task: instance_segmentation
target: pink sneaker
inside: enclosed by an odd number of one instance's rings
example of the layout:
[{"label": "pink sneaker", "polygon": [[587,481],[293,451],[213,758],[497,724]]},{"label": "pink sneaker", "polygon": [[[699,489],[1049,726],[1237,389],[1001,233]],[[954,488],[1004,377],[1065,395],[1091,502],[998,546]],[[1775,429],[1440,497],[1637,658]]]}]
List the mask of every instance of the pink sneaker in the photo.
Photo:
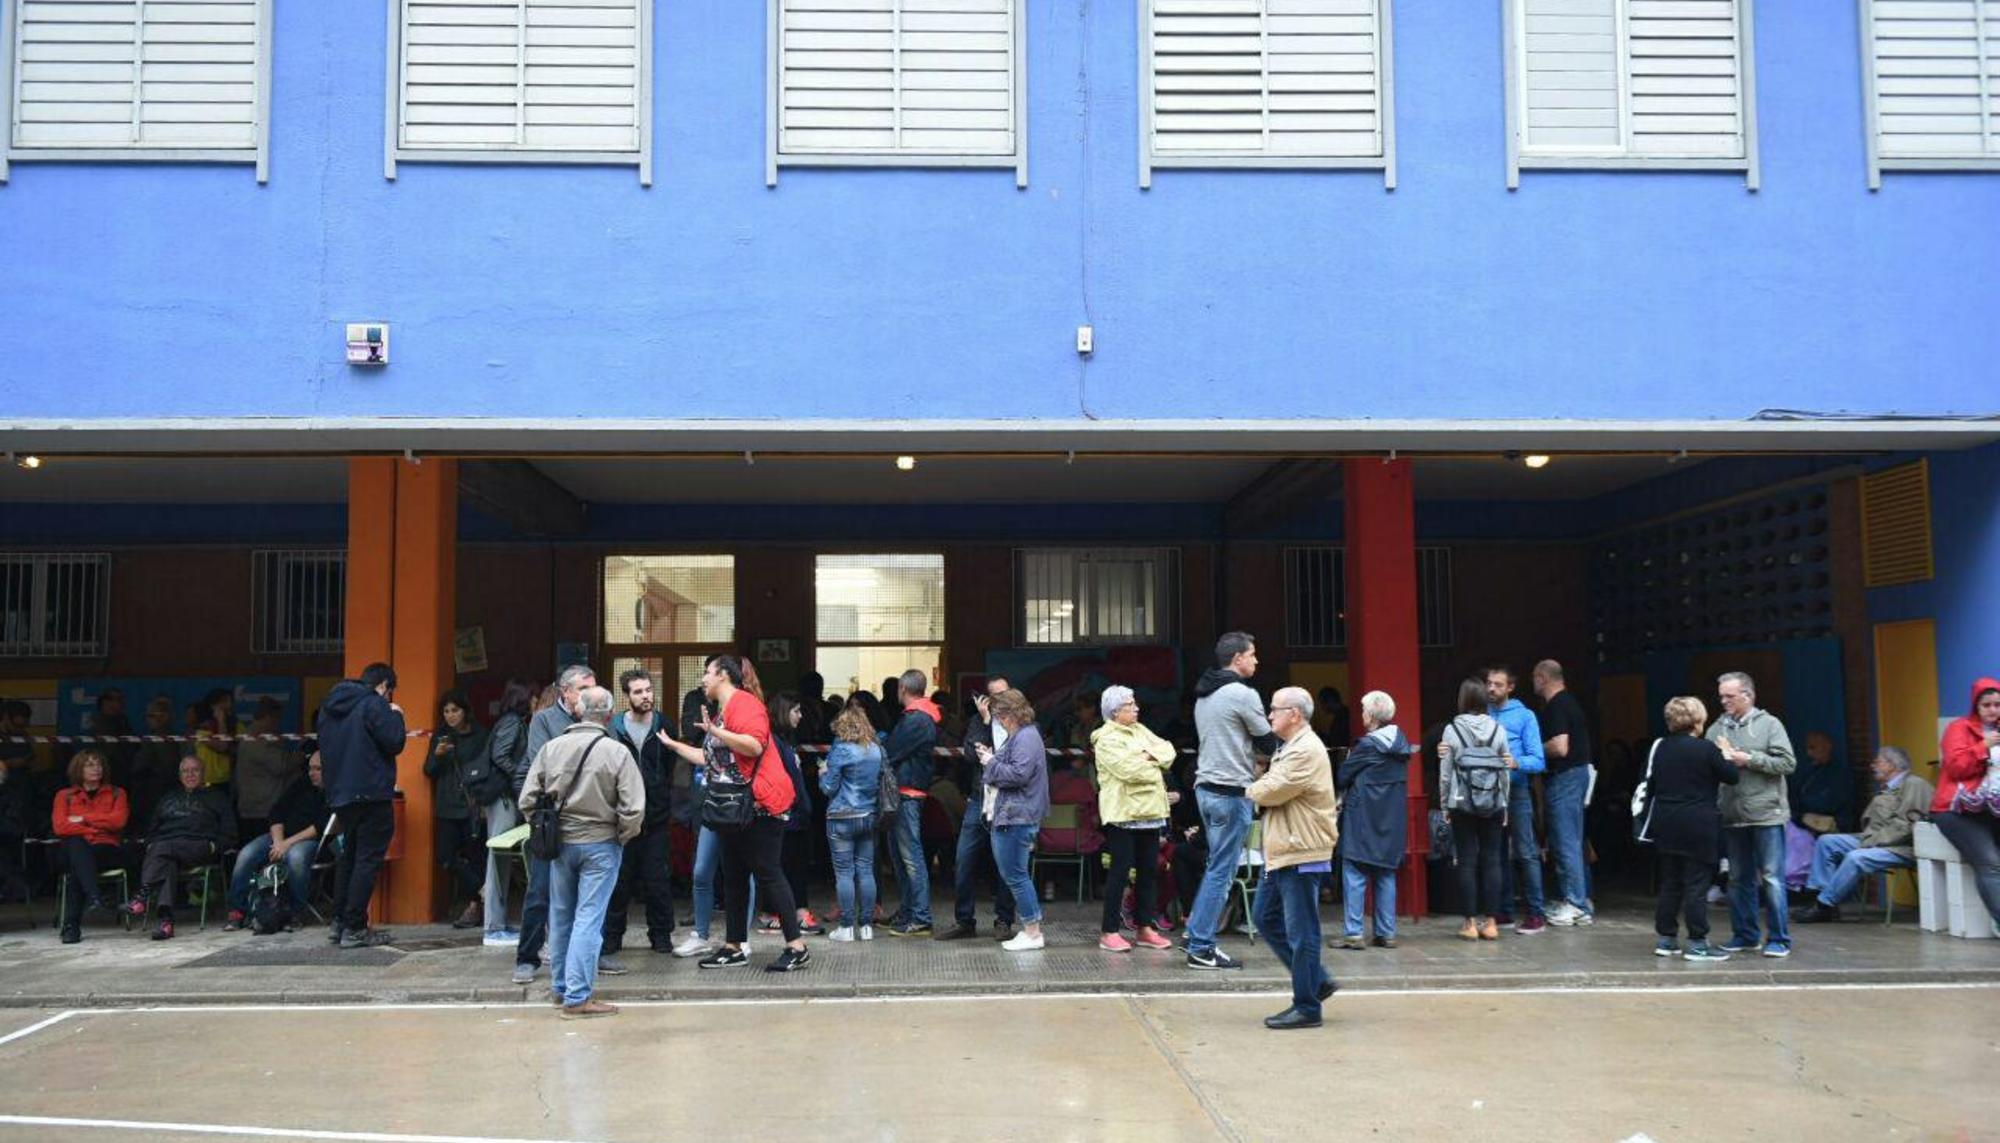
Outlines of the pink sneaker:
[{"label": "pink sneaker", "polygon": [[1134,946],[1121,935],[1116,933],[1102,935],[1099,944],[1101,950],[1115,952],[1129,952]]},{"label": "pink sneaker", "polygon": [[1156,931],[1141,932],[1135,939],[1135,943],[1139,946],[1152,949],[1170,949],[1174,947],[1173,943]]}]

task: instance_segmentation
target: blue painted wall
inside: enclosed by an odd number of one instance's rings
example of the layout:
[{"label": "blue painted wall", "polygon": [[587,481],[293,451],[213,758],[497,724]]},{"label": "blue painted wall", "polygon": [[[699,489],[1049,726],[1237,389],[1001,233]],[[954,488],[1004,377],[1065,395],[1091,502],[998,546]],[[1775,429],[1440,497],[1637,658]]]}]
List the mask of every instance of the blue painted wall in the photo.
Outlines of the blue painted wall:
[{"label": "blue painted wall", "polygon": [[[663,0],[656,9],[656,187],[642,190],[632,169],[404,165],[396,183],[382,179],[384,4],[278,3],[270,186],[242,168],[18,164],[0,198],[0,410],[15,416],[312,415],[923,417],[1743,417],[1764,406],[1934,412],[1990,410],[2000,272],[1989,223],[2000,214],[2000,177],[1893,175],[1881,194],[1867,192],[1854,4],[1763,4],[1756,32],[1764,191],[1728,174],[1526,173],[1520,192],[1505,191],[1499,4],[1403,0],[1396,13],[1401,189],[1387,194],[1374,173],[1161,172],[1150,193],[1136,189],[1135,24],[1132,0],[1029,0],[1031,187],[1017,191],[1008,172],[787,170],[775,191],[762,186],[766,15],[760,0]],[[394,322],[393,366],[357,373],[341,363],[341,322]],[[1072,353],[1073,326],[1095,323],[1099,350],[1086,365]]]}]

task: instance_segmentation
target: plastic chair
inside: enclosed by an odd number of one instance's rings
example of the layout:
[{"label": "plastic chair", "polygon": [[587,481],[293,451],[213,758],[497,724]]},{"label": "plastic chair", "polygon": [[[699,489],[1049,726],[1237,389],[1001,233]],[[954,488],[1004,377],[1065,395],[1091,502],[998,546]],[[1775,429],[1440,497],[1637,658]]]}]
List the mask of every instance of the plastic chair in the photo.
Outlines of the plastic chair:
[{"label": "plastic chair", "polygon": [[220,863],[213,862],[185,869],[182,874],[186,882],[190,904],[194,895],[199,892],[199,928],[205,929],[211,904],[216,897],[226,892],[227,877],[223,874]]},{"label": "plastic chair", "polygon": [[528,823],[522,823],[487,840],[486,847],[490,850],[498,852],[512,852],[520,862],[524,883],[529,874],[529,861],[525,852],[525,844],[532,830]]},{"label": "plastic chair", "polygon": [[[114,900],[121,905],[130,900],[129,875],[127,870],[121,868],[99,872],[98,882],[115,882],[118,887],[118,895]],[[68,903],[66,889],[71,875],[65,871],[59,875],[55,889],[58,903],[57,926],[59,930],[66,926]],[[132,917],[129,911],[121,907],[117,909],[123,927],[129,931],[131,927]]]},{"label": "plastic chair", "polygon": [[[1075,804],[1052,804],[1042,823],[1030,864],[1037,869],[1043,864],[1074,867],[1077,881],[1077,904],[1084,901],[1086,875],[1085,853],[1080,848],[1081,819],[1079,806]],[[1051,847],[1050,831],[1067,831],[1068,844],[1061,848]],[[1031,877],[1039,877],[1031,870]]]},{"label": "plastic chair", "polygon": [[1262,821],[1252,821],[1238,860],[1233,886],[1241,896],[1245,917],[1245,927],[1253,940],[1256,936],[1254,900],[1265,862],[1262,846]]}]

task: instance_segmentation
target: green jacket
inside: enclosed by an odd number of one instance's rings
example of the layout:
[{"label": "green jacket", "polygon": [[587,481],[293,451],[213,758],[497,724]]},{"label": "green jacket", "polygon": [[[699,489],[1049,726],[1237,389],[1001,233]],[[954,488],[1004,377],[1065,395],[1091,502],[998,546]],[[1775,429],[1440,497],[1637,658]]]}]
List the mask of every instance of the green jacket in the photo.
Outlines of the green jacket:
[{"label": "green jacket", "polygon": [[1927,817],[1933,792],[1929,783],[1914,774],[1906,774],[1896,789],[1883,791],[1870,801],[1862,816],[1861,846],[1886,849],[1906,858],[1913,858],[1913,823]]},{"label": "green jacket", "polygon": [[1768,712],[1754,708],[1740,724],[1725,714],[1707,729],[1706,738],[1719,746],[1726,736],[1736,748],[1748,752],[1751,759],[1741,770],[1738,784],[1720,788],[1719,807],[1722,827],[1770,826],[1783,825],[1790,818],[1786,778],[1796,767],[1796,754],[1783,723]]},{"label": "green jacket", "polygon": [[1091,735],[1099,793],[1099,822],[1107,825],[1168,819],[1169,813],[1164,774],[1176,756],[1176,749],[1141,723],[1125,725],[1111,722],[1100,725]]}]

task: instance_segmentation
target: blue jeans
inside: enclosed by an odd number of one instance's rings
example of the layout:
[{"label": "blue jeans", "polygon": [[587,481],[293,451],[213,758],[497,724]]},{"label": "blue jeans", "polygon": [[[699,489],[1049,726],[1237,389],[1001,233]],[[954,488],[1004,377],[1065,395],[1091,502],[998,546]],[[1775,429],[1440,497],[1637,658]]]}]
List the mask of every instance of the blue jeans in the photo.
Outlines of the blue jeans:
[{"label": "blue jeans", "polygon": [[1914,868],[1914,859],[1882,848],[1860,846],[1860,836],[1851,834],[1827,834],[1816,839],[1808,887],[1818,889],[1818,903],[1830,907],[1836,906],[1854,895],[1864,877],[1896,868]]},{"label": "blue jeans", "polygon": [[588,843],[564,842],[555,860],[549,863],[551,987],[552,995],[566,1005],[581,1005],[591,997],[599,960],[605,915],[622,860],[622,847],[614,840]]},{"label": "blue jeans", "polygon": [[1730,862],[1729,905],[1735,944],[1752,948],[1759,943],[1759,904],[1766,910],[1768,944],[1789,945],[1787,894],[1783,875],[1785,832],[1782,825],[1723,828],[1724,852]]},{"label": "blue jeans", "polygon": [[[991,846],[977,791],[962,816],[957,842],[955,864],[955,919],[961,926],[976,924],[977,886],[979,874],[991,868]],[[1013,897],[1004,880],[995,874],[989,877],[994,886],[996,924],[1013,924],[1015,911]]]},{"label": "blue jeans", "polygon": [[1545,779],[1546,831],[1555,865],[1557,897],[1585,913],[1595,912],[1589,897],[1584,846],[1585,796],[1589,782],[1588,766],[1579,765]]},{"label": "blue jeans", "polygon": [[1366,893],[1372,883],[1376,896],[1374,911],[1374,933],[1375,937],[1392,938],[1396,935],[1395,911],[1396,897],[1395,870],[1342,859],[1343,890],[1344,936],[1358,938],[1363,934],[1363,917]]},{"label": "blue jeans", "polygon": [[[268,832],[260,834],[244,845],[238,854],[228,890],[228,908],[235,911],[247,911],[249,890],[257,874],[268,864],[272,841]],[[310,889],[310,872],[318,847],[317,838],[294,843],[284,856],[288,887],[296,909],[306,908]]]},{"label": "blue jeans", "polygon": [[1516,774],[1511,783],[1507,829],[1511,860],[1503,864],[1503,886],[1499,906],[1502,911],[1512,911],[1517,885],[1525,899],[1525,916],[1540,917],[1545,915],[1541,859],[1534,828],[1534,809],[1531,778]]},{"label": "blue jeans", "polygon": [[857,817],[829,817],[825,823],[843,926],[856,928],[871,924],[876,900],[874,814]]},{"label": "blue jeans", "polygon": [[922,799],[905,797],[890,825],[897,858],[896,870],[900,899],[897,915],[903,922],[927,925],[932,924],[927,867],[921,837]]},{"label": "blue jeans", "polygon": [[1253,815],[1253,804],[1246,798],[1197,789],[1196,797],[1208,846],[1208,857],[1201,883],[1187,921],[1187,950],[1192,953],[1203,953],[1214,949],[1218,931]]},{"label": "blue jeans", "polygon": [[1295,867],[1267,871],[1257,892],[1257,935],[1290,970],[1293,994],[1292,1005],[1300,1014],[1317,1019],[1322,1011],[1317,991],[1330,980],[1321,961],[1321,928],[1317,903],[1323,874],[1303,872]]},{"label": "blue jeans", "polygon": [[[708,827],[699,827],[692,871],[692,904],[694,912],[693,925],[696,937],[706,942],[710,937],[710,920],[717,899],[716,882],[721,862],[722,850],[721,837]],[[749,897],[749,920],[754,922],[756,903],[756,888],[753,880]]]},{"label": "blue jeans", "polygon": [[1000,878],[1011,891],[1020,922],[1024,924],[1039,924],[1042,917],[1041,910],[1030,872],[1030,861],[1033,843],[1039,832],[1039,825],[1023,824],[1019,825],[993,825],[989,827],[992,853]]}]

